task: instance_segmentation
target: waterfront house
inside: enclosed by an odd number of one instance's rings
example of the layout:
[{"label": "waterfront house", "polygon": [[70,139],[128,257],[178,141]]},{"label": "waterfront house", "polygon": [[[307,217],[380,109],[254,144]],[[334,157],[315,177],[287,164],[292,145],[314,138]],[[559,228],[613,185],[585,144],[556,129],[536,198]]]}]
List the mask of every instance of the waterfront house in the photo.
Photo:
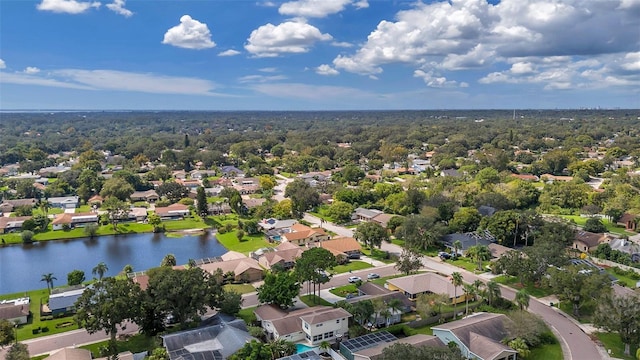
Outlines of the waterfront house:
[{"label": "waterfront house", "polygon": [[164,220],[171,220],[182,219],[189,214],[189,206],[177,203],[164,207],[155,207],[154,212]]},{"label": "waterfront house", "polygon": [[387,280],[385,287],[392,291],[399,291],[405,294],[410,299],[415,301],[420,294],[427,294],[431,293],[444,294],[448,296],[451,303],[460,303],[465,301],[466,296],[461,286],[455,287],[451,282],[449,278],[433,273],[425,273],[406,276]]},{"label": "waterfront house", "polygon": [[18,304],[11,302],[12,303],[0,304],[0,320],[6,320],[13,324],[26,324],[28,320],[29,313],[29,304]]},{"label": "waterfront house", "polygon": [[78,207],[80,200],[78,196],[66,196],[64,197],[52,197],[47,199],[51,205],[51,207],[57,208],[68,209],[73,209]]},{"label": "waterfront house", "polygon": [[60,230],[66,227],[70,228],[87,226],[85,225],[90,224],[97,224],[99,219],[98,214],[89,212],[87,213],[67,213],[57,214],[52,222],[52,230]]}]

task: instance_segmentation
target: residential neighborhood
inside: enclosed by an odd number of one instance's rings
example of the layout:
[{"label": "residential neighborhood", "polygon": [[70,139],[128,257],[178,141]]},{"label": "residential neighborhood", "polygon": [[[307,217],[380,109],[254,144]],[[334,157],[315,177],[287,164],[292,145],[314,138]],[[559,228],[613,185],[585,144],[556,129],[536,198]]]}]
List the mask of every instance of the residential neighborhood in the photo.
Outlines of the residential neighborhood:
[{"label": "residential neighborhood", "polygon": [[[513,125],[504,118],[470,123],[477,131],[451,126],[452,118],[432,118],[425,122],[447,136],[432,134],[411,122],[397,130],[389,119],[384,131],[373,128],[359,140],[337,128],[321,136],[328,139],[317,145],[306,131],[295,128],[283,139],[252,130],[227,132],[239,136],[216,150],[205,145],[219,138],[188,128],[154,155],[141,150],[134,154],[125,147],[94,145],[62,151],[35,148],[16,159],[1,154],[0,253],[13,251],[11,272],[2,267],[0,318],[9,340],[28,343],[30,355],[53,359],[98,358],[116,355],[133,359],[244,359],[263,352],[265,359],[391,359],[394,353],[421,358],[508,360],[523,359],[631,359],[640,344],[627,334],[640,326],[640,321],[623,322],[619,314],[636,314],[640,279],[640,237],[637,224],[640,217],[640,171],[637,137],[627,124],[596,131],[590,126],[602,120],[588,118],[584,123],[560,123],[553,118],[532,119]],[[51,272],[49,262],[25,263],[29,251],[52,252],[70,248],[79,246]],[[166,247],[172,249],[144,264],[117,262],[132,254],[148,259]],[[527,126],[543,120],[556,134],[539,141],[539,130]],[[386,131],[410,137],[412,141],[370,141],[367,137],[385,137]],[[89,337],[80,345],[71,338],[71,331]],[[579,141],[573,134],[574,126],[585,132]],[[506,137],[497,133],[503,126],[512,126]],[[66,345],[53,349],[52,336]],[[636,123],[636,118],[625,117],[621,124]],[[351,141],[335,141],[331,134],[337,134]],[[134,239],[146,239],[145,251]],[[106,245],[102,255],[97,244]]]}]

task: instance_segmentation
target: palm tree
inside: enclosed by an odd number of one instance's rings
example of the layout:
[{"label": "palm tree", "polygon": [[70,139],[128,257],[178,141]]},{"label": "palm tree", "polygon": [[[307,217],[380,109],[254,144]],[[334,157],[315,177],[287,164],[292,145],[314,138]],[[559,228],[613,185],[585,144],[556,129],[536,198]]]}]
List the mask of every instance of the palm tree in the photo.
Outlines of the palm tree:
[{"label": "palm tree", "polygon": [[47,273],[49,274],[43,274],[41,280],[46,282],[49,293],[53,288],[53,280],[57,280],[57,278],[51,273]]},{"label": "palm tree", "polygon": [[468,306],[469,298],[471,297],[475,297],[477,293],[477,291],[474,285],[472,284],[464,284],[463,286],[463,290],[465,294],[465,315],[468,315],[469,308]]},{"label": "palm tree", "polygon": [[99,262],[92,270],[92,274],[95,275],[97,274],[99,282],[100,281],[101,281],[104,275],[108,270],[108,266],[103,262]]},{"label": "palm tree", "polygon": [[453,244],[454,252],[454,257],[457,257],[458,255],[458,249],[459,251],[462,247],[462,244],[460,240],[455,240]]},{"label": "palm tree", "polygon": [[331,347],[330,343],[327,341],[322,341],[319,346],[320,350],[321,350],[326,353]]},{"label": "palm tree", "polygon": [[122,273],[128,274],[133,272],[133,270],[134,270],[132,265],[130,264],[128,264],[124,266],[122,271],[124,272]]},{"label": "palm tree", "polygon": [[169,267],[176,266],[176,259],[174,254],[168,254],[162,259],[161,264],[161,266],[165,267]]},{"label": "palm tree", "polygon": [[484,288],[483,295],[487,301],[490,306],[493,305],[494,302],[501,297],[501,292],[500,287],[498,283],[492,280],[484,284]]},{"label": "palm tree", "polygon": [[380,314],[385,320],[385,326],[389,327],[389,318],[391,318],[393,314],[392,313],[389,308],[385,308]]},{"label": "palm tree", "polygon": [[508,342],[508,346],[512,348],[518,352],[518,357],[526,358],[530,353],[528,346],[524,340],[520,338],[517,338],[513,340]]},{"label": "palm tree", "polygon": [[463,284],[463,281],[462,274],[458,272],[453,272],[451,276],[451,281],[454,286],[454,296],[453,300],[454,312],[454,320],[456,319],[457,315],[456,307],[457,303],[457,288]]},{"label": "palm tree", "polygon": [[522,289],[515,293],[515,301],[518,306],[519,306],[520,310],[524,310],[524,309],[528,308],[530,300],[530,296],[525,289]]},{"label": "palm tree", "polygon": [[395,298],[388,301],[387,304],[388,310],[389,308],[392,316],[396,313],[402,312],[403,308],[403,304],[401,300],[397,298]]},{"label": "palm tree", "polygon": [[51,207],[51,203],[46,199],[45,199],[41,201],[39,205],[40,210],[43,212],[45,218],[48,218],[48,211]]},{"label": "palm tree", "polygon": [[467,255],[476,261],[478,265],[477,270],[482,271],[482,262],[491,258],[491,254],[489,248],[485,245],[475,245],[470,247],[467,251]]}]

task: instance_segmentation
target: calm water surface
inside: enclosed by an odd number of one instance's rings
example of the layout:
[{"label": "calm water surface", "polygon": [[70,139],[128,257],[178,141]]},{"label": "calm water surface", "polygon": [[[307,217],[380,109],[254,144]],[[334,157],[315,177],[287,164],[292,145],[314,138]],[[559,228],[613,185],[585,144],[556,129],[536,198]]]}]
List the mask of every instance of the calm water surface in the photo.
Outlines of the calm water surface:
[{"label": "calm water surface", "polygon": [[17,245],[0,247],[0,295],[47,287],[45,282],[40,281],[42,274],[51,273],[58,279],[54,281],[54,286],[67,284],[67,274],[76,269],[83,270],[87,279],[92,279],[92,269],[100,262],[106,263],[109,269],[105,276],[113,276],[120,272],[126,264],[131,264],[136,272],[158,266],[164,256],[170,253],[175,255],[178,264],[186,264],[190,258],[197,259],[222,255],[226,250],[213,235],[207,233],[199,236],[186,236],[178,238],[167,237],[163,234],[139,234],[112,236],[103,236],[92,239],[81,239],[39,242],[32,245]]}]

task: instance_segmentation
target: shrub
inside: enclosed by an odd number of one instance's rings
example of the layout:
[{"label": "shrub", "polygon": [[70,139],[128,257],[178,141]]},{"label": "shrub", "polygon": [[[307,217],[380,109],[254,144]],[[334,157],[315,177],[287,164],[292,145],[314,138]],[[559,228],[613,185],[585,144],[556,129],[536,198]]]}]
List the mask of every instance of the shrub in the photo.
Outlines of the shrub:
[{"label": "shrub", "polygon": [[23,243],[32,243],[34,234],[32,231],[26,230],[22,232],[21,236]]},{"label": "shrub", "polygon": [[40,332],[41,328],[38,326],[39,327],[32,328],[32,334],[38,334]]},{"label": "shrub", "polygon": [[46,326],[44,327],[43,328],[42,326],[41,331],[44,333],[49,331],[49,328]]}]

